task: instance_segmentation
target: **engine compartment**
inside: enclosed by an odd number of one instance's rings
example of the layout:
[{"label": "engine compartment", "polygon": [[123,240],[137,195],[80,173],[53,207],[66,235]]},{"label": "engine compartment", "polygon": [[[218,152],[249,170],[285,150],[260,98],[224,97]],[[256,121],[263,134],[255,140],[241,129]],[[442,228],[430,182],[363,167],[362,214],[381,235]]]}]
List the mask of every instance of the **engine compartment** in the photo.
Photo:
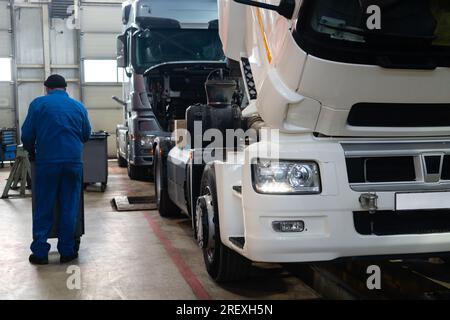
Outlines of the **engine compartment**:
[{"label": "engine compartment", "polygon": [[146,71],[145,75],[147,90],[153,111],[161,127],[166,131],[172,132],[174,128],[174,121],[184,119],[188,107],[195,104],[206,104],[207,100],[205,88],[205,83],[209,75],[215,70],[226,67],[226,62],[184,62],[182,63],[165,63],[154,67]]}]

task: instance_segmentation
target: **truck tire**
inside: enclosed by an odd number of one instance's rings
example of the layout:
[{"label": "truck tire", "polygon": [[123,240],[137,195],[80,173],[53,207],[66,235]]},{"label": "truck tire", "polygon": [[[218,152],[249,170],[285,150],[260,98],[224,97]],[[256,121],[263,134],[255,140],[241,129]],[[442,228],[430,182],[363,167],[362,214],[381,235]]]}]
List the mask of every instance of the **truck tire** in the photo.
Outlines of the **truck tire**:
[{"label": "truck tire", "polygon": [[206,267],[208,273],[216,282],[221,283],[241,280],[247,278],[251,267],[251,261],[224,245],[221,240],[220,233],[220,221],[219,221],[215,173],[213,167],[208,166],[205,170],[202,179],[200,196],[209,195],[212,200],[212,207],[214,211],[214,227],[215,231],[214,240],[214,249],[203,249],[203,254]]},{"label": "truck tire", "polygon": [[121,168],[126,168],[128,164],[127,160],[120,156],[120,154],[117,155],[118,162],[118,166]]},{"label": "truck tire", "polygon": [[127,170],[129,178],[133,180],[137,180],[140,181],[145,180],[146,176],[146,172],[145,168],[140,167],[133,165],[132,164],[128,162],[127,166]]},{"label": "truck tire", "polygon": [[167,180],[167,161],[161,154],[159,145],[155,148],[154,167],[154,176],[155,196],[156,200],[157,208],[161,217],[169,217],[178,216],[180,213],[180,209],[176,205],[170,198],[168,193]]}]

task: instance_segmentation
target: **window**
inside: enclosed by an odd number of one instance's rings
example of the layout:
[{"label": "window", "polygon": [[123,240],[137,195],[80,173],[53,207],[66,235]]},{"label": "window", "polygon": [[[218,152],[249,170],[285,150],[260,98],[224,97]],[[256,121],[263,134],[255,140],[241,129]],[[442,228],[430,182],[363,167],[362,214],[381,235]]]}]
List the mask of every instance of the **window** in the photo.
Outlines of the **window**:
[{"label": "window", "polygon": [[84,60],[84,83],[119,83],[123,81],[123,76],[122,70],[118,69],[116,60]]},{"label": "window", "polygon": [[12,81],[12,75],[11,62],[11,58],[0,58],[0,81],[8,82]]},{"label": "window", "polygon": [[370,30],[367,26],[367,20],[369,16],[366,12],[364,3],[371,2],[360,0],[343,0],[339,1],[327,0],[305,0],[294,32],[294,36],[301,47],[310,54],[325,59],[342,62],[378,65],[388,68],[425,69],[433,69],[439,66],[444,67],[450,67],[450,34],[449,30],[450,16],[450,4],[448,0],[403,0],[375,1],[379,4],[381,11],[380,20],[381,30]]},{"label": "window", "polygon": [[223,61],[225,57],[223,52],[222,45],[217,29],[154,29],[151,31],[147,30],[142,32],[137,36],[136,45],[136,63],[139,68],[149,68],[160,63],[176,61]]}]

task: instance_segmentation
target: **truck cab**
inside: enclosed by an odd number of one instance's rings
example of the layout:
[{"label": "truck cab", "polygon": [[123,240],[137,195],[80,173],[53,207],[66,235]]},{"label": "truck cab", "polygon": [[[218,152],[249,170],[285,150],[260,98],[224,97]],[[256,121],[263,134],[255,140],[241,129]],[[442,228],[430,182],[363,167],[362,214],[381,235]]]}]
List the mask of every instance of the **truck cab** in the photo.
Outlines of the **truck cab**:
[{"label": "truck cab", "polygon": [[[219,31],[225,54],[233,66],[221,82],[235,81],[237,91],[245,94],[241,104],[230,100],[229,107],[237,106],[241,111],[242,130],[253,129],[259,133],[238,148],[214,147],[225,151],[224,156],[198,164],[193,163],[196,154],[208,151],[209,147],[172,144],[157,157],[161,168],[156,189],[159,209],[163,215],[180,210],[191,216],[194,234],[204,254],[206,269],[217,282],[244,278],[251,262],[279,263],[329,261],[337,259],[380,256],[392,258],[407,255],[447,254],[450,250],[450,93],[447,87],[450,80],[450,8],[447,1],[435,0],[273,0],[261,1],[239,0],[219,0]],[[209,103],[195,114],[216,113],[217,107]],[[221,129],[234,129],[235,121],[214,124]],[[237,69],[241,72],[239,77],[232,76]],[[192,126],[187,112],[187,127]],[[263,129],[275,134],[261,134]],[[259,151],[276,150],[274,154]]]},{"label": "truck cab", "polygon": [[202,89],[206,76],[219,65],[223,64],[225,58],[218,33],[217,6],[215,1],[205,0],[188,1],[172,0],[139,0],[124,2],[123,7],[123,33],[117,37],[117,52],[118,66],[124,69],[126,74],[123,89],[123,99],[113,98],[124,107],[124,122],[117,126],[117,157],[121,166],[127,166],[130,178],[138,179],[151,174],[154,158],[153,154],[156,137],[170,135],[175,119],[184,117],[184,112],[189,105],[206,99]]}]

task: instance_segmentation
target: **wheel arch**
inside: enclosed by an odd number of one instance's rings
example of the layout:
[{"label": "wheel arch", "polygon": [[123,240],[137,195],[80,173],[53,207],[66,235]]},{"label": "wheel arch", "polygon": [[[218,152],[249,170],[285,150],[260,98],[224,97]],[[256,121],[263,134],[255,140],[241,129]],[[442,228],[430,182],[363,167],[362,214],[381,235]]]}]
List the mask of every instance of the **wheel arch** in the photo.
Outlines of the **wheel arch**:
[{"label": "wheel arch", "polygon": [[230,238],[239,237],[245,237],[245,223],[242,202],[242,197],[235,193],[232,187],[241,185],[242,174],[241,165],[235,164],[228,164],[224,162],[216,161],[216,162],[205,165],[204,171],[208,170],[212,170],[214,174],[216,185],[217,201],[220,229],[220,236],[223,244],[235,251],[243,253],[242,249],[235,246],[230,240]]}]

